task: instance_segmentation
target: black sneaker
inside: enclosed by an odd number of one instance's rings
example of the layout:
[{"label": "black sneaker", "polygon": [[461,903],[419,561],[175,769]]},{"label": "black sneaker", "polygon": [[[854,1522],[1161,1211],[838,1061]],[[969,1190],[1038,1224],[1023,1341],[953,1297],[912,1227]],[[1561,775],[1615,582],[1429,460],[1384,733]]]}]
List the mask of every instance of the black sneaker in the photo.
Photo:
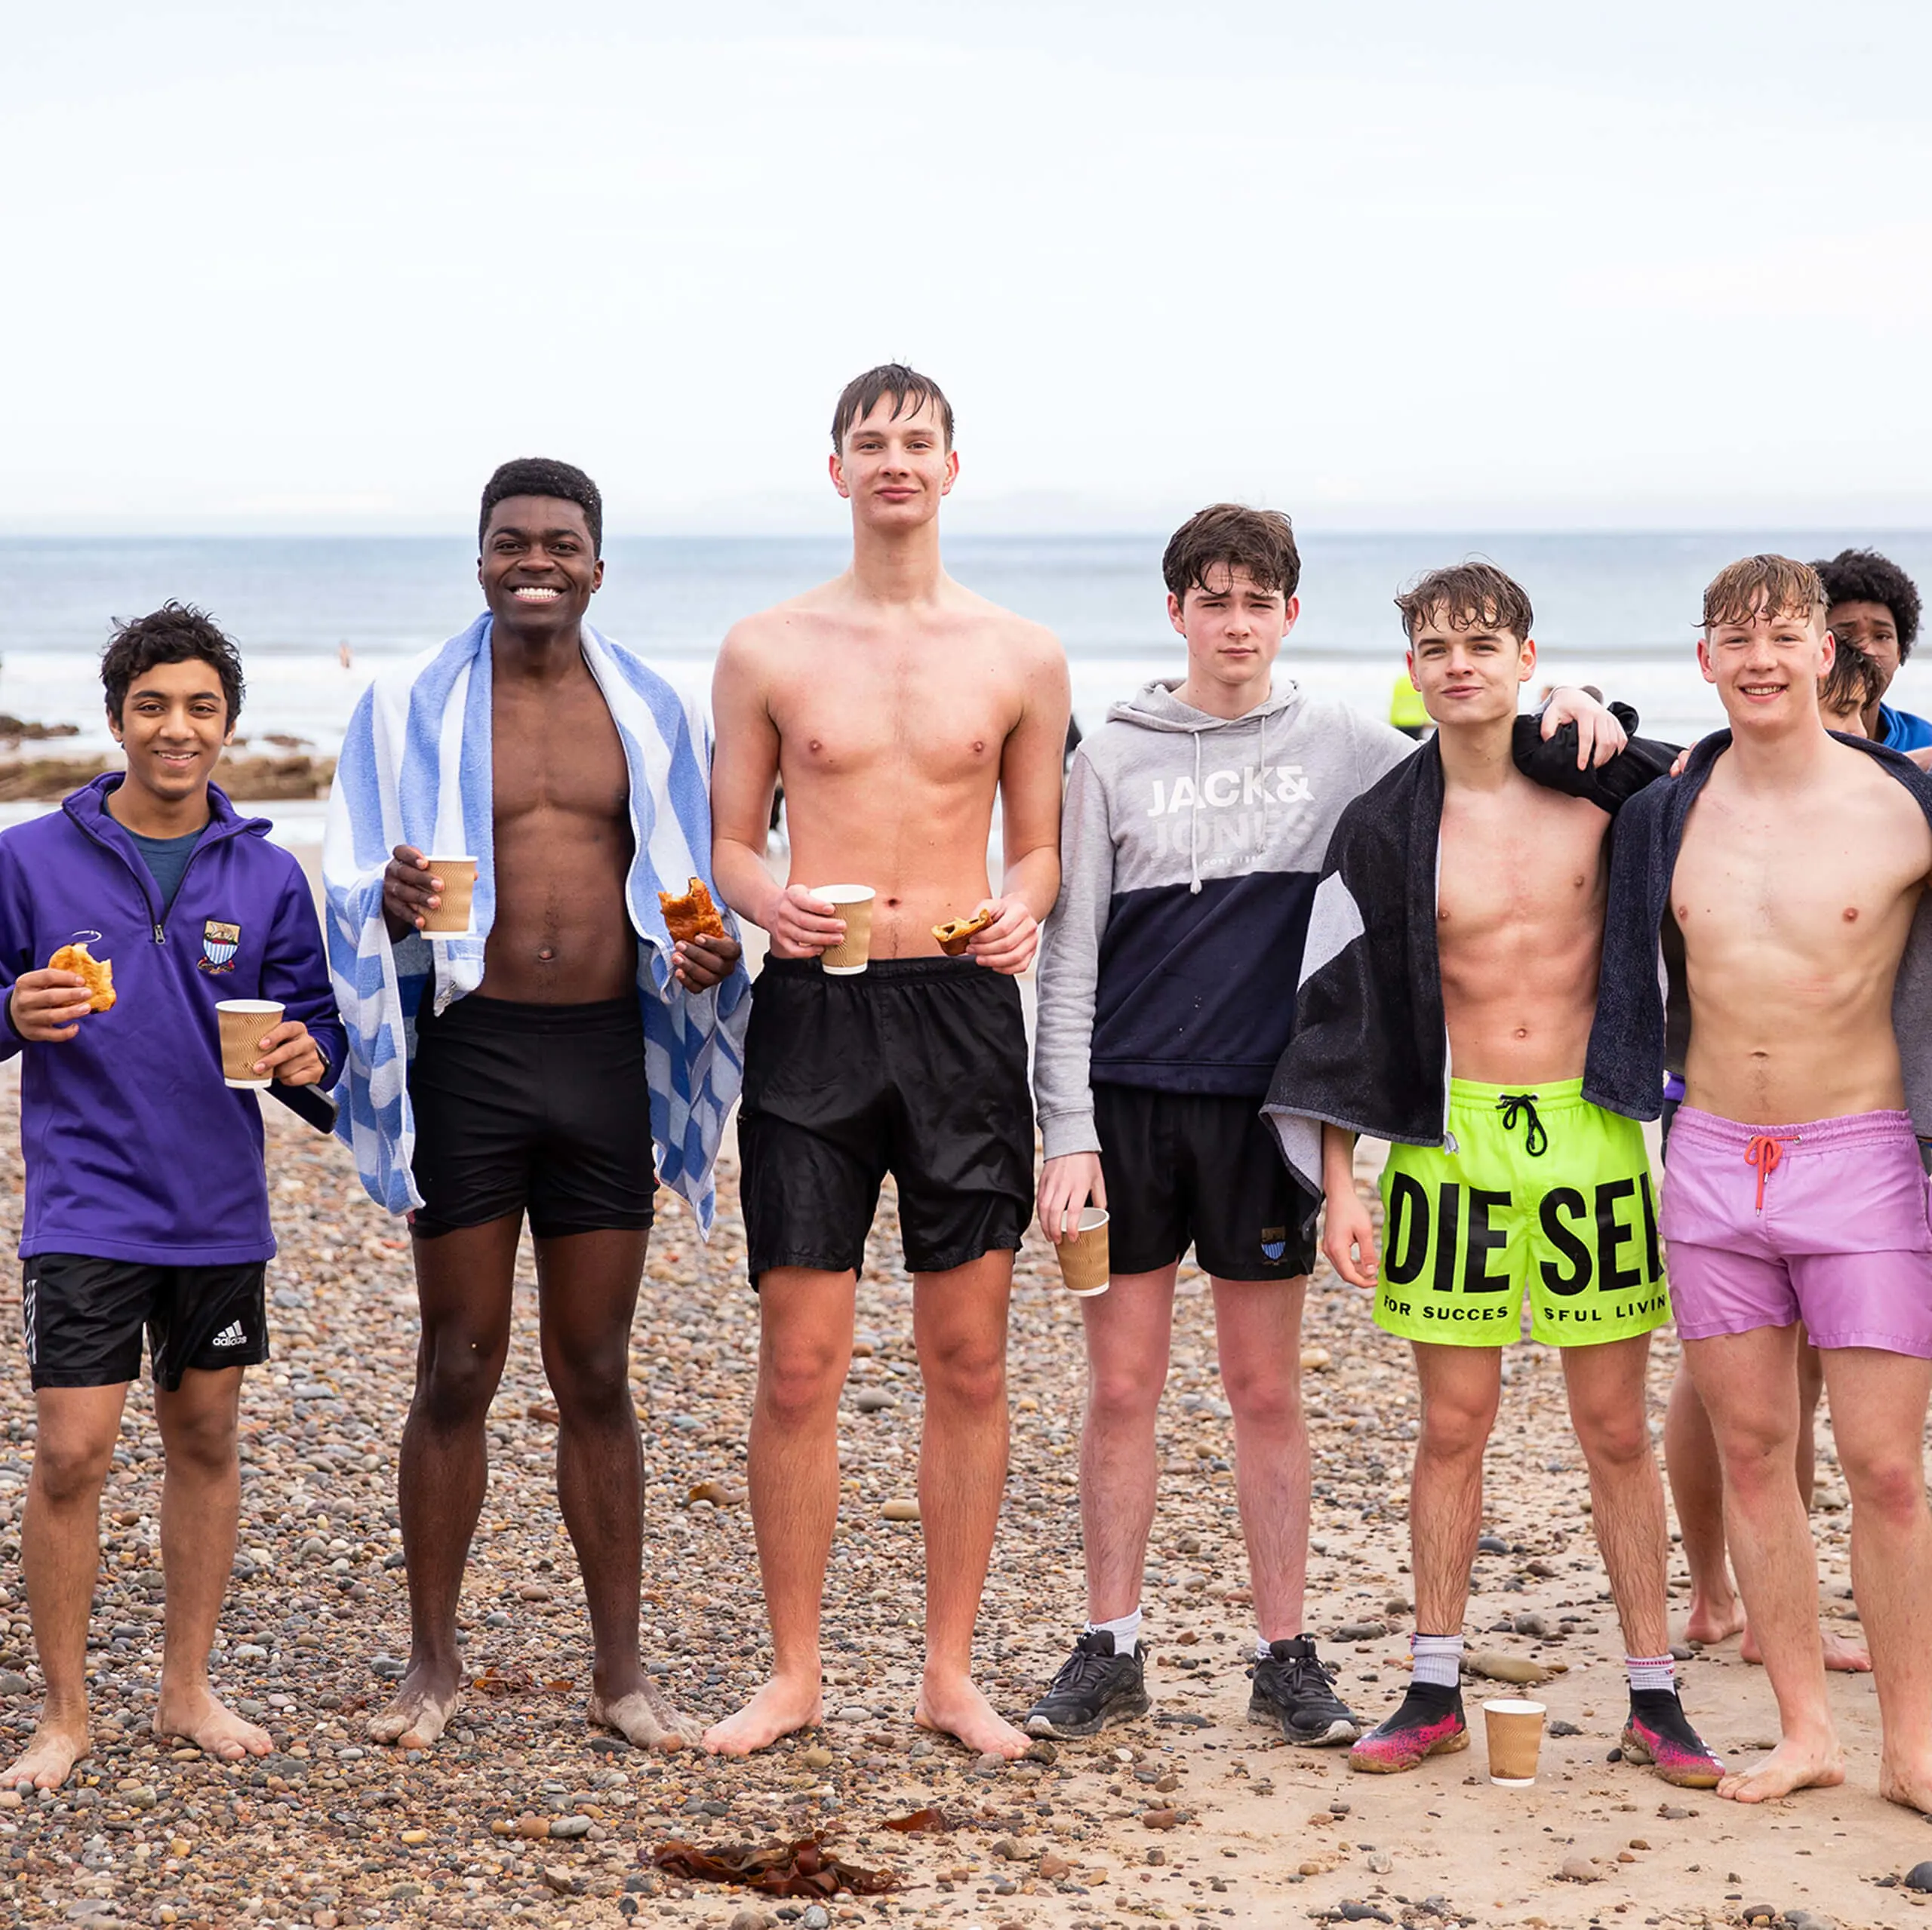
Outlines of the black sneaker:
[{"label": "black sneaker", "polygon": [[1152,1705],[1144,1688],[1145,1645],[1137,1643],[1131,1654],[1117,1653],[1112,1632],[1100,1630],[1082,1633],[1051,1686],[1027,1714],[1023,1726],[1029,1735],[1064,1739],[1093,1735],[1105,1727],[1145,1714]]},{"label": "black sneaker", "polygon": [[1654,1766],[1662,1781],[1681,1787],[1715,1788],[1724,1773],[1724,1765],[1704,1743],[1686,1716],[1676,1692],[1673,1691],[1633,1691],[1630,1696],[1630,1715],[1620,1743],[1626,1761]]},{"label": "black sneaker", "polygon": [[1459,1752],[1469,1747],[1469,1735],[1460,1689],[1412,1682],[1396,1711],[1356,1743],[1350,1752],[1349,1766],[1353,1770],[1378,1774],[1398,1773],[1414,1769],[1432,1755]]},{"label": "black sneaker", "polygon": [[1257,1661],[1250,1670],[1253,1686],[1248,1711],[1251,1719],[1277,1723],[1288,1742],[1310,1746],[1352,1742],[1361,1733],[1361,1722],[1337,1698],[1332,1686],[1335,1670],[1318,1660],[1312,1638],[1306,1635],[1271,1643],[1268,1659]]}]

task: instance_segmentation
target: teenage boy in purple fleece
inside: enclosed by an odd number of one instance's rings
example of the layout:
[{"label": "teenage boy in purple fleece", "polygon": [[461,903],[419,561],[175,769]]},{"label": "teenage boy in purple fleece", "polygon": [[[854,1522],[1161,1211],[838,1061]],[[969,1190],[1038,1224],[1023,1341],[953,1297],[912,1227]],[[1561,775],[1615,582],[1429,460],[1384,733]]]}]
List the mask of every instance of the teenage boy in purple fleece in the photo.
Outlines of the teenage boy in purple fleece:
[{"label": "teenage boy in purple fleece", "polygon": [[[21,1538],[29,1609],[47,1697],[28,1749],[0,1775],[0,1787],[57,1787],[89,1750],[85,1642],[98,1562],[99,1501],[146,1330],[165,1465],[160,1526],[166,1603],[164,1662],[152,1727],[227,1763],[269,1753],[271,1739],[212,1695],[206,1666],[236,1540],[239,1492],[236,1427],[242,1369],[267,1360],[263,1278],[275,1245],[270,1230],[260,1117],[254,1093],[224,1086],[215,1010],[218,1000],[258,997],[283,1003],[285,1019],[265,1036],[255,1071],[293,1087],[325,1083],[344,1053],[313,901],[297,861],[266,839],[266,820],[241,818],[208,777],[234,728],[244,687],[235,647],[202,613],[171,603],[118,632],[101,662],[109,725],[126,751],[127,775],[106,774],[68,798],[60,811],[0,834],[0,1056],[22,1053],[21,1131],[26,1172],[22,1316],[38,1416],[36,1448]],[[45,962],[77,940],[113,966],[115,1003],[94,1013],[83,979]]]}]

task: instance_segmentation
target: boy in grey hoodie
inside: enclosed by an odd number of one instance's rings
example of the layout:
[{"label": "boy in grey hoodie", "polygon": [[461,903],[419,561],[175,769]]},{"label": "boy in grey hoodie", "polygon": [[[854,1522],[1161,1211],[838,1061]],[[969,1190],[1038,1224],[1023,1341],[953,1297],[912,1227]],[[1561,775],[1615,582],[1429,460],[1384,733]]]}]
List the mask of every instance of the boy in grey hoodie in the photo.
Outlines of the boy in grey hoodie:
[{"label": "boy in grey hoodie", "polygon": [[[1188,676],[1148,685],[1081,744],[1072,761],[1062,825],[1062,890],[1040,948],[1035,1086],[1045,1151],[1038,1212],[1048,1238],[1070,1237],[1087,1202],[1109,1208],[1110,1291],[1082,1302],[1090,1372],[1080,1477],[1090,1618],[1069,1658],[1026,1719],[1035,1735],[1087,1735],[1147,1710],[1139,1601],[1156,1490],[1155,1418],[1166,1376],[1177,1267],[1191,1244],[1213,1287],[1220,1371],[1235,1421],[1237,1491],[1259,1624],[1250,1713],[1299,1744],[1346,1743],[1360,1732],[1302,1625],[1309,1506],[1309,1461],[1299,1389],[1301,1308],[1314,1257],[1312,1203],[1301,1195],[1258,1114],[1275,1065],[1287,1043],[1310,908],[1330,836],[1343,810],[1415,748],[1391,727],[1272,680],[1272,665],[1298,613],[1299,555],[1287,516],[1225,503],[1198,512],[1171,539],[1164,561],[1170,622],[1188,642]],[[1622,746],[1621,729],[1581,693],[1564,692],[1550,705],[1545,729],[1577,721],[1582,758],[1607,758]]]}]

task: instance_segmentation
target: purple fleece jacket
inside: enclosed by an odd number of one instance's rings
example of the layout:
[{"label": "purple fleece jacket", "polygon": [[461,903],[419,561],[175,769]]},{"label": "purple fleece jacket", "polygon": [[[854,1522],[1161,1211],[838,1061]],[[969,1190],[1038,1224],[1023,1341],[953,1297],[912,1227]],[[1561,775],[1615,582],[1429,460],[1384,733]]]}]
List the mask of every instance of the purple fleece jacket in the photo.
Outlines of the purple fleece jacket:
[{"label": "purple fleece jacket", "polygon": [[334,1076],[345,1051],[312,894],[295,858],[266,841],[267,819],[240,818],[221,791],[209,787],[212,815],[165,915],[155,880],[128,833],[106,810],[106,796],[124,780],[112,773],[68,797],[59,811],[0,833],[0,1010],[17,979],[77,939],[113,965],[115,1006],[83,1019],[72,1041],[30,1044],[0,1023],[0,1058],[22,1054],[21,1135],[26,1176],[22,1257],[57,1252],[171,1265],[226,1265],[273,1255],[257,1096],[223,1084],[215,1004],[227,998],[275,999],[310,1030]]}]

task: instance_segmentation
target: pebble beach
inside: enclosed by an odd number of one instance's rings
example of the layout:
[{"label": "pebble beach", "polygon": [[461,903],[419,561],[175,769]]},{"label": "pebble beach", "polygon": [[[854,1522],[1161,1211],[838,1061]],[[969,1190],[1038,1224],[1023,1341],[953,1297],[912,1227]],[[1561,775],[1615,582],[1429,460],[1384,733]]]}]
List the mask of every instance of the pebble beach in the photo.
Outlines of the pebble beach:
[{"label": "pebble beach", "polygon": [[[826,1722],[748,1761],[644,1755],[584,1724],[590,1653],[581,1590],[553,1496],[555,1418],[536,1356],[534,1274],[524,1256],[516,1341],[492,1420],[491,1480],[462,1616],[471,1684],[450,1735],[420,1757],[368,1744],[362,1727],[407,1655],[406,1599],[393,1492],[395,1446],[410,1392],[417,1322],[405,1235],[361,1194],[346,1150],[268,1105],[268,1166],[281,1255],[269,1269],[274,1357],[244,1388],[242,1535],[214,1668],[217,1687],[274,1734],[275,1753],[229,1769],[150,1735],[162,1610],[156,1536],[161,1466],[146,1391],[134,1388],[106,1495],[92,1650],[96,1750],[73,1784],[37,1798],[0,1794],[0,1860],[8,1921],[30,1924],[710,1925],[718,1930],[900,1923],[980,1930],[1374,1923],[1547,1925],[1922,1925],[1924,1898],[1900,1880],[1932,1848],[1932,1830],[1876,1796],[1877,1711],[1869,1677],[1832,1679],[1852,1769],[1847,1786],[1749,1812],[1612,1759],[1624,1710],[1619,1640],[1589,1530],[1587,1487],[1552,1354],[1525,1345],[1512,1356],[1469,1627],[1477,1663],[1540,1672],[1552,1727],[1534,1789],[1491,1787],[1481,1744],[1399,1778],[1351,1775],[1342,1751],[1294,1750],[1245,1718],[1251,1628],[1205,1282],[1183,1273],[1161,1444],[1165,1474],[1146,1589],[1152,1716],[1008,1765],[974,1758],[910,1722],[920,1649],[921,1562],[912,1500],[921,1403],[890,1194],[870,1246],[841,1440],[846,1492],[828,1588]],[[728,1160],[712,1241],[664,1194],[632,1353],[648,1479],[645,1650],[673,1701],[710,1719],[737,1705],[768,1666],[743,1474],[756,1328]],[[1407,1670],[1406,1477],[1417,1409],[1405,1357],[1369,1323],[1367,1302],[1322,1274],[1310,1291],[1305,1382],[1316,1466],[1309,1618],[1350,1704],[1373,1716],[1393,1704]],[[1013,1464],[976,1655],[995,1702],[1017,1715],[1061,1660],[1081,1609],[1076,1443],[1082,1382],[1078,1318],[1045,1247],[1032,1235],[1019,1262],[1012,1319]],[[19,1569],[19,1513],[33,1450],[33,1406],[18,1352],[0,1399],[0,1747],[25,1741],[39,1697]],[[786,1847],[820,1833],[826,1853],[891,1881],[882,1895],[801,1898],[694,1880],[659,1866],[663,1845]],[[1731,1641],[1685,1664],[1685,1701],[1708,1737],[1734,1759],[1770,1746],[1776,1719],[1767,1684]],[[1844,1493],[1826,1443],[1817,1517],[1829,1614],[1847,1617]],[[18,1234],[17,1080],[0,1087],[0,1212]],[[18,1271],[8,1268],[0,1314],[17,1348]],[[1675,1345],[1662,1344],[1652,1372],[1658,1423]],[[1469,1705],[1501,1685],[1472,1676]]]}]

